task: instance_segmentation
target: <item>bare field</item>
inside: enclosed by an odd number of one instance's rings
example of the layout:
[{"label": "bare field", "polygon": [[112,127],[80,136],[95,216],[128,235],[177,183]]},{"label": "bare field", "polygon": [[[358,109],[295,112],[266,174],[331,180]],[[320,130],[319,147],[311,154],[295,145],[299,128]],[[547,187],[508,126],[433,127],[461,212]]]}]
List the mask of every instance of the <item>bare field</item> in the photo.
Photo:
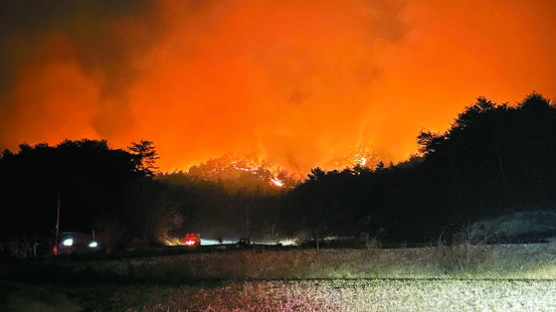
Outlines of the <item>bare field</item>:
[{"label": "bare field", "polygon": [[253,280],[325,279],[382,279],[386,278],[403,279],[441,278],[480,279],[556,279],[556,248],[553,243],[547,244],[512,245],[473,245],[464,243],[456,245],[415,248],[380,249],[300,249],[273,251],[255,250],[243,250],[228,252],[212,252],[165,256],[94,260],[50,259],[42,264],[47,267],[53,264],[64,276],[72,276],[79,281],[83,279],[146,282],[178,282],[186,280],[232,280],[236,281]]},{"label": "bare field", "polygon": [[[0,280],[0,289],[5,297],[0,296],[0,311],[29,311],[28,306],[34,303],[54,309],[44,311],[298,311],[556,311],[556,248],[553,244],[488,246],[464,244],[418,248],[378,249],[338,249],[271,251],[251,250],[115,259],[52,258],[39,262],[25,262],[3,268],[4,281]],[[61,309],[58,302],[44,301],[50,292],[65,302],[66,310]],[[42,277],[39,284],[32,278]]]},{"label": "bare field", "polygon": [[128,285],[89,285],[66,288],[70,298],[77,300],[84,311],[139,311],[143,312],[168,311],[327,311],[482,311],[556,311],[556,282],[549,281],[497,280],[375,280],[316,280],[224,282],[217,285],[146,285],[142,284]]},{"label": "bare field", "polygon": [[501,311],[556,311],[556,283],[531,282],[469,281],[391,280],[332,280],[324,281],[260,282],[236,284],[213,290],[195,289],[190,298],[183,306],[179,306],[181,295],[179,289],[161,308],[190,311],[199,310],[206,311],[210,307],[215,311],[237,310],[244,311],[417,311],[474,311],[478,310]]}]

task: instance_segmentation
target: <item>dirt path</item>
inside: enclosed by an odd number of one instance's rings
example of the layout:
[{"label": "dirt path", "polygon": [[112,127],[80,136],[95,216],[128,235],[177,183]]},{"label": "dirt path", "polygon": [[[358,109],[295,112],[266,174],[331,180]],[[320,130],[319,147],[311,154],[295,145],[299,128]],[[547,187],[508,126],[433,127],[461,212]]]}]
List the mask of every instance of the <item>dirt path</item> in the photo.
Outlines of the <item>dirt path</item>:
[{"label": "dirt path", "polygon": [[45,312],[77,312],[85,310],[81,306],[72,300],[68,299],[67,295],[53,291],[45,286],[34,285],[8,281],[0,281],[0,311],[13,312],[34,312],[38,311]]}]

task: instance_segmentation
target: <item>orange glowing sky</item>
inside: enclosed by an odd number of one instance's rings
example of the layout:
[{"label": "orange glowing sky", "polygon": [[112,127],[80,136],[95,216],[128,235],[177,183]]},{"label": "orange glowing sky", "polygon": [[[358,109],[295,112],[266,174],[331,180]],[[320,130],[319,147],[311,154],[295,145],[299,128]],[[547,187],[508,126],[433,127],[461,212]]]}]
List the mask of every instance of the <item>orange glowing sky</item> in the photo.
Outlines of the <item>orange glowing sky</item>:
[{"label": "orange glowing sky", "polygon": [[20,0],[0,3],[0,117],[0,147],[17,151],[18,144],[47,142],[54,145],[65,139],[107,139],[112,148],[124,148],[134,141],[145,139],[154,141],[160,156],[158,166],[165,171],[180,169],[229,153],[264,158],[277,165],[299,173],[315,166],[326,167],[334,157],[347,153],[357,146],[370,146],[395,161],[403,160],[417,151],[416,136],[421,128],[445,131],[457,114],[481,95],[496,102],[517,103],[534,90],[549,98],[556,96],[556,2],[552,0],[524,1],[509,0],[491,1],[400,1],[394,0],[288,1],[199,1],[122,1],[115,7],[113,1],[36,1]]}]

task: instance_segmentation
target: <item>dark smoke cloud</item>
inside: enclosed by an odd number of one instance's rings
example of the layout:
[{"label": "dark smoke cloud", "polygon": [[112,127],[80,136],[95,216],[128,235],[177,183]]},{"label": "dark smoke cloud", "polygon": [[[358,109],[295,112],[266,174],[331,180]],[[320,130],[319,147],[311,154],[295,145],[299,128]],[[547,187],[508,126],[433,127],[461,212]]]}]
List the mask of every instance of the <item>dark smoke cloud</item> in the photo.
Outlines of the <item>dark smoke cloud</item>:
[{"label": "dark smoke cloud", "polygon": [[[73,58],[85,73],[97,76],[102,99],[111,104],[99,104],[99,109],[92,122],[99,135],[109,135],[118,124],[125,124],[127,111],[125,91],[133,79],[134,72],[129,66],[129,59],[150,45],[156,33],[156,22],[151,15],[154,9],[154,3],[149,0],[125,0],[121,1],[103,0],[19,0],[15,1],[0,1],[0,68],[0,123],[13,111],[14,100],[9,93],[16,85],[26,68],[66,61]],[[105,125],[101,120],[114,119],[112,114],[119,114],[117,121]]]}]

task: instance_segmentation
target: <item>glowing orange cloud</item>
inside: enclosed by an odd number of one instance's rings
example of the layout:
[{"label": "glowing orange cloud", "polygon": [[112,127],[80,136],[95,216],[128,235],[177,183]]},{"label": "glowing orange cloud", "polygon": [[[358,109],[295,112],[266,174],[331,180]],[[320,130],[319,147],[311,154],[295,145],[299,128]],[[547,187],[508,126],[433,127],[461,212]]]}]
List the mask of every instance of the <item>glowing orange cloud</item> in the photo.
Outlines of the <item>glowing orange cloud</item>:
[{"label": "glowing orange cloud", "polygon": [[184,169],[213,157],[229,153],[267,159],[277,165],[300,173],[316,166],[330,166],[333,160],[359,146],[370,146],[395,161],[406,159],[416,148],[415,139],[421,127],[441,131],[447,128],[455,115],[481,95],[498,102],[517,102],[534,90],[550,97],[556,95],[555,60],[553,53],[556,47],[556,6],[553,1],[467,1],[456,5],[442,1],[231,1],[158,1],[143,11],[119,15],[106,20],[101,28],[108,32],[110,40],[95,38],[99,51],[91,50],[73,35],[65,35],[63,26],[56,34],[44,34],[35,42],[40,61],[26,63],[15,70],[13,87],[3,96],[10,105],[0,109],[0,146],[14,149],[19,143],[58,142],[66,138],[106,138],[115,147],[124,147],[142,138],[153,140],[160,155],[158,165],[162,170]]}]

